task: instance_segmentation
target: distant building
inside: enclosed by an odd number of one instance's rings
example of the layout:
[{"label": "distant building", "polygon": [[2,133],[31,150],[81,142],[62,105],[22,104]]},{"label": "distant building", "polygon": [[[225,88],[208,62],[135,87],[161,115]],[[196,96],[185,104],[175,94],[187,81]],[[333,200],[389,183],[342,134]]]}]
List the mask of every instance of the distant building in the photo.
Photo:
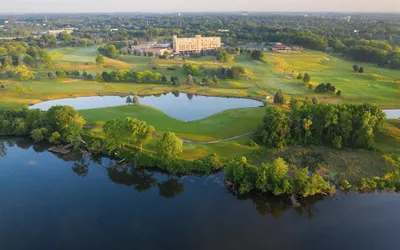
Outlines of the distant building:
[{"label": "distant building", "polygon": [[151,47],[156,48],[170,48],[171,46],[171,44],[169,43],[156,43]]},{"label": "distant building", "polygon": [[279,52],[291,52],[292,50],[292,48],[287,46],[280,43],[275,44],[272,48],[272,51]]},{"label": "distant building", "polygon": [[73,30],[61,29],[57,30],[48,30],[47,33],[53,35],[57,35],[63,32],[65,32],[69,34],[70,34],[74,31]]},{"label": "distant building", "polygon": [[136,45],[134,45],[130,47],[129,52],[133,55],[135,50],[138,55],[144,55],[142,54],[152,52],[154,56],[160,56],[164,54],[164,52],[168,52],[170,55],[172,52],[172,51],[170,47],[170,44],[159,44],[155,42],[145,42],[147,43],[143,43]]},{"label": "distant building", "polygon": [[173,48],[176,53],[187,52],[195,52],[208,51],[215,50],[220,47],[221,47],[221,38],[219,37],[202,37],[201,35],[197,35],[193,38],[179,38],[175,35],[174,37],[173,35]]}]

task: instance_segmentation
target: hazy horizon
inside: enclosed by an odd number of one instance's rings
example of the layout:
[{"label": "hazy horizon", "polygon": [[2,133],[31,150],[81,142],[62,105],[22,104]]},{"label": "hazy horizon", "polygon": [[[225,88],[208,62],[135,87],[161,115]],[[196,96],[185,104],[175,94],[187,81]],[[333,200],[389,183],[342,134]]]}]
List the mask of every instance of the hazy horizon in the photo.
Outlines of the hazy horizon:
[{"label": "hazy horizon", "polygon": [[115,0],[111,1],[99,0],[17,0],[5,3],[0,10],[0,13],[91,13],[102,12],[100,13],[115,12],[156,12],[160,13],[181,12],[234,12],[238,11],[261,12],[382,12],[393,13],[400,12],[400,0],[383,0],[379,1],[365,0],[327,0],[323,1],[313,0],[283,0],[279,1],[265,0],[250,0],[246,1],[238,0],[204,0],[195,2],[184,0],[153,0],[150,2],[123,0]]}]

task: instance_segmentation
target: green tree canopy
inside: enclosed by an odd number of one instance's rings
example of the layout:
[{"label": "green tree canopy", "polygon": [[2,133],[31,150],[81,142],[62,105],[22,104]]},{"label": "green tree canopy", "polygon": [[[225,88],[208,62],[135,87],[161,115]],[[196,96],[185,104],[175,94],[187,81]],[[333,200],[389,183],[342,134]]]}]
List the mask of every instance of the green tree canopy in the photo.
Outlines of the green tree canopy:
[{"label": "green tree canopy", "polygon": [[175,159],[178,155],[180,153],[183,151],[183,142],[172,132],[166,132],[160,140],[158,141],[156,146],[157,148],[158,153],[162,156],[166,158]]}]

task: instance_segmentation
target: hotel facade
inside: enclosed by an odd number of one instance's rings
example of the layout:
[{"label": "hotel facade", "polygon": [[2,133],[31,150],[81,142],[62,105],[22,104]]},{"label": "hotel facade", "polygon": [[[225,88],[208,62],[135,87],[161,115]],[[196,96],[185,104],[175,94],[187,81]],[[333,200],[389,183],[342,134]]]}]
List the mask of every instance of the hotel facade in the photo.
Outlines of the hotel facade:
[{"label": "hotel facade", "polygon": [[176,53],[193,52],[197,52],[214,50],[220,47],[221,47],[221,38],[219,37],[202,37],[201,35],[197,35],[193,38],[178,38],[175,34],[173,37],[173,49]]}]

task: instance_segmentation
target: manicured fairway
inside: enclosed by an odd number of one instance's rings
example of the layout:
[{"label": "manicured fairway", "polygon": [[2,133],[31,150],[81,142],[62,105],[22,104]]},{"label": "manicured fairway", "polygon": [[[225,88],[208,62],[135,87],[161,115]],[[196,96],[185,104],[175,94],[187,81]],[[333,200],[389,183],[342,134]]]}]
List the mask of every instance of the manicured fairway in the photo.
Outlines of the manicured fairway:
[{"label": "manicured fairway", "polygon": [[256,130],[257,126],[261,122],[264,115],[265,108],[251,108],[230,110],[222,112],[198,121],[186,122],[175,119],[156,109],[142,105],[131,105],[127,106],[113,107],[99,109],[81,110],[80,113],[88,123],[88,125],[96,125],[96,122],[103,122],[109,119],[120,117],[133,117],[142,120],[155,127],[158,132],[169,131],[176,132],[180,137],[198,141],[210,141],[220,139],[224,139]]}]

